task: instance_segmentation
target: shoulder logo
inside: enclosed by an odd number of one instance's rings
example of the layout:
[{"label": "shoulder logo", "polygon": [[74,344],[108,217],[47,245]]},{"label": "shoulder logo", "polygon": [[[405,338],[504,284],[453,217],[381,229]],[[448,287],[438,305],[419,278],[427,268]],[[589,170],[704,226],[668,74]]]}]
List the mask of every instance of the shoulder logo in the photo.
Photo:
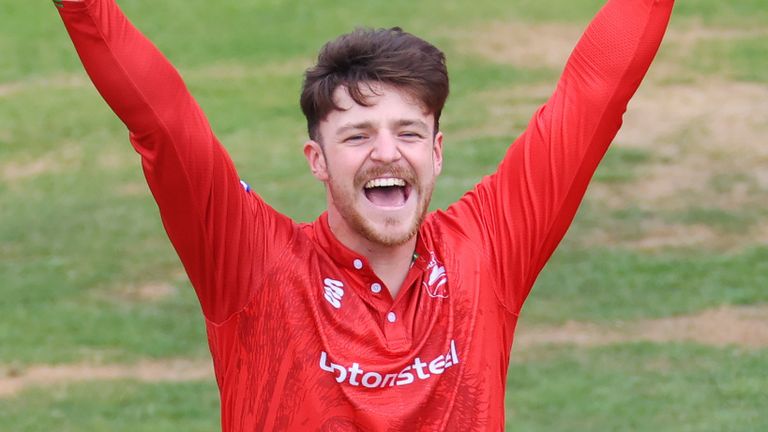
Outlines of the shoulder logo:
[{"label": "shoulder logo", "polygon": [[430,252],[430,259],[427,268],[428,275],[422,284],[427,292],[431,297],[448,298],[447,283],[447,277],[445,267],[436,258],[434,252]]},{"label": "shoulder logo", "polygon": [[343,282],[329,278],[325,278],[323,282],[324,282],[324,297],[334,308],[339,309],[341,306],[341,302],[343,295],[344,297]]}]

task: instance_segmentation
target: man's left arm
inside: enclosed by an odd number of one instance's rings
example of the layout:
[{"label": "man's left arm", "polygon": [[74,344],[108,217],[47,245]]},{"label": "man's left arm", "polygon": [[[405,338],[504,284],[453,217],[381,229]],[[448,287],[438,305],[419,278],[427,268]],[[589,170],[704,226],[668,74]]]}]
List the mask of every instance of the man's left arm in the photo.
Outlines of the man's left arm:
[{"label": "man's left arm", "polygon": [[536,278],[569,227],[597,165],[621,126],[623,114],[630,99],[637,89],[657,51],[668,23],[674,0],[609,0],[592,21],[574,49],[552,96],[535,114],[524,133],[509,148],[497,171],[486,178],[447,211],[447,216],[455,216],[468,236],[479,240],[483,249],[487,251],[500,281],[496,289],[499,299],[510,312],[517,314]]}]

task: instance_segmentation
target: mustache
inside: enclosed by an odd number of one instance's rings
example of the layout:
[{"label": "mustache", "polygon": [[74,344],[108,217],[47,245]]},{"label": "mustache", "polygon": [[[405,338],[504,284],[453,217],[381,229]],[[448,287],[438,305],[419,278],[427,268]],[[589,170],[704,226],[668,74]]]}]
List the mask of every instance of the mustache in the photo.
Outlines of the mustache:
[{"label": "mustache", "polygon": [[397,164],[387,164],[385,165],[378,165],[370,167],[358,172],[355,176],[354,185],[355,183],[356,188],[362,188],[365,183],[372,179],[382,177],[384,176],[400,178],[406,181],[410,186],[417,186],[417,178],[414,171],[409,167]]}]

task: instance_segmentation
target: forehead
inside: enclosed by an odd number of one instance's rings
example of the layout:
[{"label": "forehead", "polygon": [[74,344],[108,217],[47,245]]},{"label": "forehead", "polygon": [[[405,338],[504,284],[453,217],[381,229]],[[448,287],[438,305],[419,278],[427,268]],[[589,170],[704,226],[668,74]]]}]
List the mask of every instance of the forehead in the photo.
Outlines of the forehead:
[{"label": "forehead", "polygon": [[354,122],[364,122],[381,125],[393,122],[400,122],[404,120],[421,121],[432,127],[434,119],[433,115],[427,111],[423,104],[409,93],[393,86],[374,83],[362,83],[360,89],[368,106],[358,104],[350,95],[346,86],[339,86],[334,92],[333,96],[335,104],[342,109],[331,111],[325,119],[320,122],[321,129],[325,126],[338,126],[345,123]]}]

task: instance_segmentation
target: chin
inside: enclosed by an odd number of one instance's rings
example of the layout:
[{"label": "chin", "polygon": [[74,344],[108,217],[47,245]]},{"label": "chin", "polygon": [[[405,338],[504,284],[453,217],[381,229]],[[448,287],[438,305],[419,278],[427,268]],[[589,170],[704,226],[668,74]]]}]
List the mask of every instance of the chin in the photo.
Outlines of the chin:
[{"label": "chin", "polygon": [[369,241],[373,241],[385,246],[398,246],[406,243],[414,237],[418,231],[421,222],[414,221],[407,225],[396,220],[385,220],[383,226],[377,229],[372,228],[366,237]]},{"label": "chin", "polygon": [[427,194],[419,193],[409,194],[408,198],[402,207],[386,207],[375,205],[362,192],[358,195],[339,193],[333,188],[330,189],[333,205],[350,230],[371,243],[387,247],[394,247],[402,245],[413,239],[416,235],[426,215],[429,204],[432,188],[428,187]]},{"label": "chin", "polygon": [[376,212],[368,218],[363,217],[359,220],[361,224],[357,225],[358,231],[368,240],[375,243],[386,246],[398,246],[406,243],[413,238],[417,234],[423,220],[426,212],[420,209],[413,209],[407,216],[395,215],[386,215],[381,212]]}]

